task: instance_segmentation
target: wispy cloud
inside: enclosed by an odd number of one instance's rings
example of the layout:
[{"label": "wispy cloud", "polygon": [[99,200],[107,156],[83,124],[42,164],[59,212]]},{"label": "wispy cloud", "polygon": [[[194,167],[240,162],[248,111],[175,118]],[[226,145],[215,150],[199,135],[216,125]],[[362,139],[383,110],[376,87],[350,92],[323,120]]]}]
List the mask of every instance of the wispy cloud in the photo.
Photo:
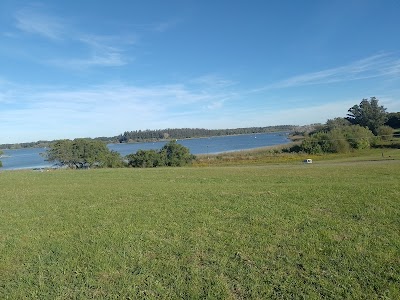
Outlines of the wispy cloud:
[{"label": "wispy cloud", "polygon": [[274,89],[288,88],[300,86],[328,84],[333,83],[350,81],[388,76],[400,76],[400,59],[389,54],[377,54],[364,59],[362,59],[346,65],[334,68],[300,75],[296,76],[270,84],[260,88],[252,90],[252,92],[257,92]]},{"label": "wispy cloud", "polygon": [[4,140],[13,131],[16,140],[21,134],[20,141],[29,141],[28,132],[30,128],[37,133],[29,133],[37,139],[74,138],[74,137],[106,135],[110,136],[118,134],[126,130],[131,130],[139,128],[160,128],[165,127],[194,126],[196,118],[192,116],[205,115],[205,110],[218,109],[230,94],[218,93],[206,93],[202,90],[194,90],[183,84],[175,84],[141,87],[124,84],[109,84],[93,86],[82,89],[62,87],[36,87],[9,85],[5,84],[0,94],[0,101],[7,102],[7,106],[3,108],[4,117],[0,126],[0,140]]},{"label": "wispy cloud", "polygon": [[[43,6],[30,6],[20,10],[15,14],[16,28],[25,33],[36,35],[49,39],[51,41],[46,45],[50,50],[55,44],[50,42],[62,40],[64,45],[74,46],[75,49],[81,49],[81,51],[75,51],[82,57],[72,57],[67,53],[58,50],[51,53],[58,53],[58,57],[48,58],[44,60],[37,59],[42,63],[50,64],[59,67],[77,69],[83,69],[93,67],[116,67],[128,64],[135,59],[128,57],[127,52],[137,41],[137,37],[131,34],[129,35],[118,34],[113,36],[109,35],[96,35],[88,33],[83,30],[77,30],[73,24],[58,17],[44,12]],[[16,35],[16,33],[11,34]]]},{"label": "wispy cloud", "polygon": [[76,40],[83,46],[87,48],[88,54],[85,58],[74,58],[54,59],[48,60],[49,63],[63,68],[76,69],[84,69],[97,66],[106,67],[116,67],[125,65],[133,61],[133,58],[125,56],[125,47],[135,43],[135,38],[131,36],[121,37],[123,36],[115,37],[109,36],[89,35],[85,36],[77,37]]},{"label": "wispy cloud", "polygon": [[15,14],[16,23],[16,27],[21,30],[28,33],[41,35],[41,36],[55,40],[61,39],[63,37],[65,25],[64,25],[62,19],[39,12],[34,9],[30,8],[26,8],[19,11]]}]

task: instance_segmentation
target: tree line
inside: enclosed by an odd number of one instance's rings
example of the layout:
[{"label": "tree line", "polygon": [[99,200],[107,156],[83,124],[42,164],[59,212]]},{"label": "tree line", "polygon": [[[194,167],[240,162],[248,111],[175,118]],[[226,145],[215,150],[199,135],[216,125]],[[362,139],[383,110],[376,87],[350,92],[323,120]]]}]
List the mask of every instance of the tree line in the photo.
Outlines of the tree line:
[{"label": "tree line", "polygon": [[282,131],[291,131],[296,127],[293,125],[278,125],[280,126],[256,127],[241,128],[229,129],[215,129],[193,128],[172,128],[156,130],[143,130],[127,131],[117,137],[118,142],[122,143],[131,142],[137,142],[154,141],[172,139],[180,139],[197,138],[217,136],[222,136],[244,134],[264,133]]}]

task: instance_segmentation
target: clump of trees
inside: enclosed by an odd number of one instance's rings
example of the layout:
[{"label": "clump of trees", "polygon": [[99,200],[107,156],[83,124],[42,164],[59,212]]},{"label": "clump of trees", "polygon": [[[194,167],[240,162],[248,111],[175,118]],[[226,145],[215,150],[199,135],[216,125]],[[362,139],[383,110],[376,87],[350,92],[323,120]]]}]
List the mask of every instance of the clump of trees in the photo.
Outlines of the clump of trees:
[{"label": "clump of trees", "polygon": [[391,112],[393,113],[388,113],[387,118],[388,116],[388,119],[385,124],[386,125],[392,128],[396,129],[400,128],[400,112]]},{"label": "clump of trees", "polygon": [[333,153],[341,153],[348,152],[355,149],[367,149],[374,145],[379,139],[386,140],[391,139],[393,135],[393,128],[387,125],[386,121],[391,120],[392,124],[396,124],[398,113],[394,114],[388,114],[385,107],[378,105],[379,100],[372,96],[369,100],[364,98],[359,105],[355,105],[348,110],[347,118],[336,118],[329,120],[323,125],[318,127],[304,139],[300,146],[296,149],[310,154]]},{"label": "clump of trees", "polygon": [[358,125],[369,128],[374,134],[378,134],[378,127],[383,126],[388,119],[388,114],[386,113],[386,109],[378,104],[379,100],[374,97],[371,97],[370,100],[364,98],[359,105],[355,105],[348,110],[348,113],[346,118],[351,124]]},{"label": "clump of trees", "polygon": [[79,139],[69,140],[60,140],[55,142],[50,145],[50,149],[45,152],[44,155],[46,159],[51,162],[55,162],[60,165],[78,169],[94,167],[102,168],[103,167],[117,167],[122,166],[122,160],[119,153],[108,149],[105,143],[95,140],[80,138]]},{"label": "clump of trees", "polygon": [[325,130],[318,131],[305,138],[300,146],[301,150],[310,154],[333,153],[341,153],[348,152],[353,149],[368,149],[375,141],[375,136],[368,128],[357,125],[343,125],[338,127],[325,127]]},{"label": "clump of trees", "polygon": [[127,155],[128,165],[132,167],[154,167],[169,166],[178,167],[187,165],[191,163],[195,158],[195,156],[191,154],[188,148],[183,146],[179,144],[175,141],[169,141],[162,149],[158,151],[152,150],[140,150],[133,154]]},{"label": "clump of trees", "polygon": [[175,141],[168,142],[160,151],[150,150],[140,150],[136,152],[138,153],[127,155],[124,160],[118,152],[109,150],[104,142],[98,140],[86,139],[76,139],[74,140],[60,140],[52,143],[47,151],[43,154],[48,161],[54,162],[62,166],[66,166],[70,168],[78,169],[96,167],[96,168],[111,167],[121,167],[125,166],[136,167],[151,167],[172,166],[176,167],[190,164],[196,157],[190,153],[189,149],[179,144]]}]

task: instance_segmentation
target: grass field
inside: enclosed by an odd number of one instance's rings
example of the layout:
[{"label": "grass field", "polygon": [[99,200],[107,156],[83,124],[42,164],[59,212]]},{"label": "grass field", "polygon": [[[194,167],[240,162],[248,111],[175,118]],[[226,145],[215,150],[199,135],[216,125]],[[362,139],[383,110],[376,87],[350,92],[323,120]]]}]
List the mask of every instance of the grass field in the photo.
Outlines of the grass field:
[{"label": "grass field", "polygon": [[76,171],[60,170],[47,172],[11,171],[0,173],[0,299],[264,299],[275,298],[298,299],[329,298],[344,299],[400,299],[400,161],[397,149],[391,149],[382,157],[376,153],[363,159],[348,157],[336,160],[330,159],[308,165],[297,162],[222,167],[139,169],[107,169]]}]

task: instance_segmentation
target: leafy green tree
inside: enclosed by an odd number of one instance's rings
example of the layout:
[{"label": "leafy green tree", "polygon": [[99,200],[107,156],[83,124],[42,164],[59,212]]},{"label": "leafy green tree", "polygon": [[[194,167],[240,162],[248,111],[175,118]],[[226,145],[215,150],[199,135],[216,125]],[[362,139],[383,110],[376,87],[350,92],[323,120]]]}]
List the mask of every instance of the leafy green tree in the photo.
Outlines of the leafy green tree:
[{"label": "leafy green tree", "polygon": [[374,143],[376,138],[375,137],[373,133],[368,128],[360,126],[361,125],[352,125],[354,126],[349,126],[343,129],[343,134],[353,149],[366,149],[370,148],[373,143]]},{"label": "leafy green tree", "polygon": [[53,143],[49,146],[50,148],[44,155],[48,161],[56,162],[62,165],[66,165],[71,168],[100,167],[114,166],[118,165],[118,160],[120,164],[122,164],[122,160],[117,152],[110,151],[107,147],[105,143],[97,140],[85,139],[77,139],[73,140],[60,140]]},{"label": "leafy green tree", "polygon": [[331,142],[329,136],[330,135],[326,132],[321,131],[310,135],[309,137],[305,138],[300,146],[301,150],[310,154],[321,154],[325,152],[331,152]]},{"label": "leafy green tree", "polygon": [[393,112],[388,114],[388,119],[385,124],[386,125],[391,127],[395,129],[400,128],[400,112]]},{"label": "leafy green tree", "polygon": [[337,127],[330,131],[320,132],[315,133],[304,139],[300,146],[300,150],[311,154],[334,153],[342,153],[350,151],[352,149],[365,149],[370,147],[374,142],[376,138],[372,132],[368,128],[357,125],[347,126]]},{"label": "leafy green tree", "polygon": [[371,97],[370,100],[364,98],[359,105],[355,105],[349,109],[346,119],[351,123],[355,125],[359,125],[363,127],[368,127],[376,135],[379,127],[383,125],[387,120],[387,116],[386,109],[378,104],[379,100],[374,97]]},{"label": "leafy green tree", "polygon": [[112,168],[117,168],[126,166],[123,161],[121,155],[117,152],[112,150],[107,154],[105,155],[104,164],[105,167]]},{"label": "leafy green tree", "polygon": [[337,127],[335,128],[329,132],[330,146],[331,144],[330,151],[330,152],[337,153],[346,153],[350,151],[351,150],[351,146],[349,142],[345,136],[345,128],[341,127]]},{"label": "leafy green tree", "polygon": [[160,152],[161,156],[161,159],[165,161],[165,165],[168,166],[183,166],[191,163],[194,158],[195,160],[195,156],[191,154],[188,148],[180,144],[175,141],[171,141],[165,145],[164,146],[161,150]]},{"label": "leafy green tree", "polygon": [[195,156],[190,153],[189,149],[179,144],[175,141],[171,141],[165,145],[162,149],[158,151],[152,150],[139,150],[134,154],[130,154],[125,157],[128,161],[128,165],[134,167],[148,167],[171,166],[183,166],[191,163]]},{"label": "leafy green tree", "polygon": [[[3,151],[1,149],[0,152],[0,156],[3,155]],[[0,162],[0,168],[3,166],[1,160]]]},{"label": "leafy green tree", "polygon": [[128,165],[132,167],[138,167],[142,168],[151,167],[155,167],[162,166],[164,162],[162,161],[160,153],[154,150],[139,150],[134,154],[130,154],[126,156],[126,157],[128,161]]}]

